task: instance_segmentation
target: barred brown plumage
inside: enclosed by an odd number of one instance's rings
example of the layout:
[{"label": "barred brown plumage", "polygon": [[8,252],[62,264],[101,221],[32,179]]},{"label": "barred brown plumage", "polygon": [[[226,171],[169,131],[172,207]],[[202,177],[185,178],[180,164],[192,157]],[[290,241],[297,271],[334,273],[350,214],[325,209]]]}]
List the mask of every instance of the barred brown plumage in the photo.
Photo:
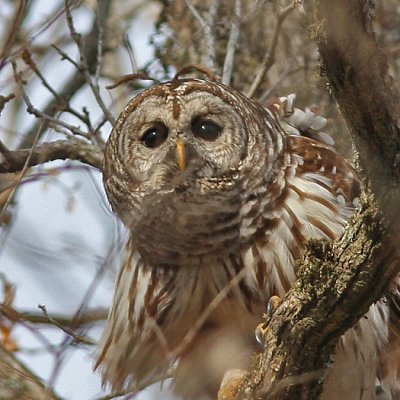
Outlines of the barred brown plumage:
[{"label": "barred brown plumage", "polygon": [[[219,83],[195,79],[179,79],[151,87],[130,101],[119,118],[107,143],[104,170],[104,184],[112,208],[131,232],[117,280],[113,304],[101,342],[97,366],[101,366],[104,380],[117,390],[133,383],[145,383],[164,376],[166,370],[177,361],[173,384],[175,392],[182,398],[193,399],[208,395],[214,398],[223,374],[229,368],[248,368],[252,352],[257,350],[254,331],[264,311],[264,306],[272,295],[284,296],[295,280],[296,260],[304,248],[306,240],[312,237],[334,239],[343,232],[346,221],[352,215],[360,188],[359,181],[352,167],[334,151],[328,136],[319,131],[326,121],[309,110],[303,112],[293,107],[293,96],[273,100],[264,106]],[[366,318],[344,335],[338,347],[334,366],[325,386],[323,399],[373,399],[381,362],[380,355],[388,337],[388,306],[382,302],[372,306]],[[144,133],[152,138],[142,140]]]}]

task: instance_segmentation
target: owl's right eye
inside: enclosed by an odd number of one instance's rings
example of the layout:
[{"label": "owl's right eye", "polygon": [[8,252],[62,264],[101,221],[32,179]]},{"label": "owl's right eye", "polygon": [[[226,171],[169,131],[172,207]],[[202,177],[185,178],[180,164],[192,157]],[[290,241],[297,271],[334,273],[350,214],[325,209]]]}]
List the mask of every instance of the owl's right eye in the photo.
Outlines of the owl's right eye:
[{"label": "owl's right eye", "polygon": [[168,130],[166,126],[162,123],[158,122],[160,123],[157,123],[152,127],[147,130],[141,137],[141,141],[146,147],[153,148],[159,147],[161,144],[165,142],[168,136]]}]

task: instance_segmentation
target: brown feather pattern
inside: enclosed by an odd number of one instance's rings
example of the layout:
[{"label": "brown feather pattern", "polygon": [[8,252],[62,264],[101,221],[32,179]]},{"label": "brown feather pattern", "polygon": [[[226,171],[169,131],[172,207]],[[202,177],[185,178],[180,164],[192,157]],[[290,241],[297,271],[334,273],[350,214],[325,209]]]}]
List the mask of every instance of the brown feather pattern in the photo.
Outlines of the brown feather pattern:
[{"label": "brown feather pattern", "polygon": [[[173,383],[174,390],[181,398],[194,399],[214,396],[225,371],[230,368],[248,368],[253,350],[257,349],[254,331],[264,311],[264,306],[272,295],[284,296],[295,280],[296,260],[304,248],[306,240],[313,237],[333,239],[340,235],[357,202],[360,185],[354,169],[337,154],[319,130],[324,120],[309,111],[303,112],[293,107],[293,96],[273,100],[263,106],[222,84],[189,78],[153,86],[130,101],[118,119],[106,147],[104,183],[112,207],[131,232],[115,287],[114,301],[102,339],[96,365],[101,367],[104,380],[117,390],[134,383],[143,384],[164,376],[167,369],[178,361]],[[324,400],[341,398],[366,400],[375,399],[375,384],[383,363],[381,355],[388,338],[389,307],[382,302],[373,306],[365,319],[344,335],[337,349],[334,367],[329,375],[323,396]],[[222,127],[222,133],[213,143],[197,139],[190,130],[193,118],[203,118]],[[155,122],[165,124],[169,135],[158,149],[145,149],[140,136]],[[175,157],[174,147],[178,138],[186,143],[188,163],[186,170],[180,172]]]}]

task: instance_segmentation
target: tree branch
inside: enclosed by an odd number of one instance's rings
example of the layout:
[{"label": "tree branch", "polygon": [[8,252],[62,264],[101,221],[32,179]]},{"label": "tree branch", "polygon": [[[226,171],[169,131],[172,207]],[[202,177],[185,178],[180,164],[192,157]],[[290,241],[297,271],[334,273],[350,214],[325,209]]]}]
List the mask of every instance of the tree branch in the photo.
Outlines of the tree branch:
[{"label": "tree branch", "polygon": [[30,167],[47,162],[57,160],[64,160],[66,159],[77,160],[89,165],[101,171],[103,162],[103,153],[97,146],[72,138],[65,140],[60,140],[35,146],[33,149],[27,149],[12,151],[8,151],[4,148],[0,146],[0,151],[2,158],[0,155],[0,173],[21,171],[29,155],[28,166]]}]

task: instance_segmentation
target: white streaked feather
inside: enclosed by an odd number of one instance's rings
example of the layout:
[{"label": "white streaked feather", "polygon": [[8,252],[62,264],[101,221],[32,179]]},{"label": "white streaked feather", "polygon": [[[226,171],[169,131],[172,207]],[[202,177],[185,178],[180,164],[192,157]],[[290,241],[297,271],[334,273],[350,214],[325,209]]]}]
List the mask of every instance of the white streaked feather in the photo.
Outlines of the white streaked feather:
[{"label": "white streaked feather", "polygon": [[307,107],[303,110],[294,107],[294,101],[296,96],[292,93],[286,97],[281,97],[279,98],[281,105],[277,104],[277,112],[281,119],[281,123],[286,132],[290,135],[301,135],[305,132],[310,132],[311,136],[313,136],[323,143],[332,146],[334,145],[334,141],[330,135],[320,130],[327,124],[327,119],[316,114]]}]

